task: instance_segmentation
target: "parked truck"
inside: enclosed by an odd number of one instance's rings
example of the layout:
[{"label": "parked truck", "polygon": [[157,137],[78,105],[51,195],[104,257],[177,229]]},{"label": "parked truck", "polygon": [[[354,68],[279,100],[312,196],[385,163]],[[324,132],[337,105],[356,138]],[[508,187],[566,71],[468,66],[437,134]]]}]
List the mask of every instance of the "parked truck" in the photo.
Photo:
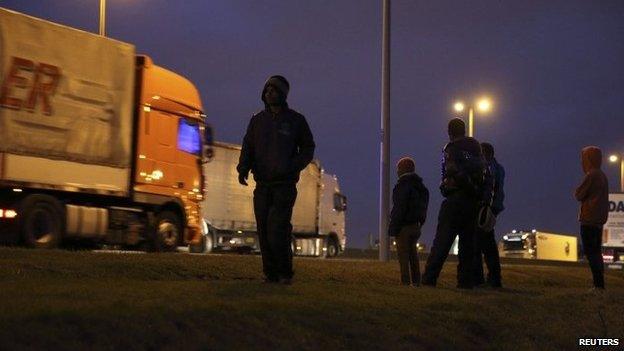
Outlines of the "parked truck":
[{"label": "parked truck", "polygon": [[561,261],[578,261],[578,241],[576,236],[557,234],[534,230],[527,231],[523,230],[515,230],[504,235],[499,246],[499,252],[501,257],[510,257],[530,259],[552,260]]},{"label": "parked truck", "polygon": [[607,221],[603,228],[602,249],[604,261],[610,263],[617,262],[621,264],[624,259],[624,193],[609,193],[609,211]]},{"label": "parked truck", "polygon": [[[253,191],[256,183],[251,178],[247,187],[239,185],[236,167],[239,159],[241,147],[238,145],[214,142],[214,159],[204,165],[204,171],[207,176],[205,185],[206,195],[202,205],[202,215],[205,227],[205,252],[234,250],[259,251],[259,245],[253,207]],[[344,250],[346,244],[345,223],[346,198],[340,191],[336,176],[324,173],[318,161],[313,161],[301,173],[297,188],[298,193],[292,216],[293,234],[293,252],[297,255],[334,257]]]},{"label": "parked truck", "polygon": [[146,56],[137,56],[133,45],[0,8],[0,238],[7,244],[22,243],[30,247],[54,248],[66,239],[80,238],[102,243],[125,246],[145,246],[156,250],[171,251],[181,245],[200,245],[202,237],[199,205],[203,198],[203,163],[211,152],[206,142],[210,137],[198,90],[186,78],[156,65]]}]

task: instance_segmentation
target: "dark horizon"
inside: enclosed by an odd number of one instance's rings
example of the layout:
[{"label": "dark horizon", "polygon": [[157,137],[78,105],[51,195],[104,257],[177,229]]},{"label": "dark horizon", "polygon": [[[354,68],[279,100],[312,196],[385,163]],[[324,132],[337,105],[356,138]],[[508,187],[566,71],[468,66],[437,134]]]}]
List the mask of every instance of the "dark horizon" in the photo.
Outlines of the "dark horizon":
[{"label": "dark horizon", "polygon": [[[415,159],[417,168],[432,196],[422,239],[430,247],[442,198],[438,190],[441,150],[447,141],[446,124],[454,115],[451,104],[458,99],[469,101],[486,94],[494,102],[492,113],[476,116],[475,138],[494,144],[496,157],[506,167],[506,209],[498,220],[497,237],[513,229],[536,229],[578,235],[577,207],[572,193],[581,180],[580,148],[595,144],[604,150],[603,169],[609,178],[611,191],[619,191],[619,167],[608,163],[608,154],[624,151],[624,138],[620,137],[624,119],[624,3],[620,1],[532,1],[508,3],[490,0],[463,3],[445,1],[421,3],[393,1],[392,17],[391,164],[406,154]],[[198,88],[218,141],[240,144],[251,114],[262,108],[259,94],[268,75],[284,74],[291,83],[289,105],[306,116],[317,142],[316,156],[328,173],[336,174],[349,201],[347,231],[349,247],[365,247],[369,233],[377,235],[378,221],[381,48],[381,2],[352,0],[334,1],[187,1],[184,6],[160,0],[108,1],[107,36],[136,45],[138,53],[150,55],[155,63],[188,77]],[[7,0],[0,6],[91,32],[98,32],[98,1],[45,0],[34,2]],[[391,184],[397,179],[393,168]]]}]

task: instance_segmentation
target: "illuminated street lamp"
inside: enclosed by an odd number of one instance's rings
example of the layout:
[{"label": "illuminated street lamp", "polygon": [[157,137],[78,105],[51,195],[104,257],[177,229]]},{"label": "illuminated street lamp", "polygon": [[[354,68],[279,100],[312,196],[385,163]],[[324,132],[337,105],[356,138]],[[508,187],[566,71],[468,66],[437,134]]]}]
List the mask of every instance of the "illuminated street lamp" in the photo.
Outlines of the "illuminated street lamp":
[{"label": "illuminated street lamp", "polygon": [[616,163],[620,160],[620,191],[624,193],[624,157],[613,154],[614,155],[610,155],[609,160],[612,163]]},{"label": "illuminated street lamp", "polygon": [[[490,99],[486,98],[482,98],[476,102],[474,106],[472,105],[468,106],[469,121],[469,125],[468,136],[473,138],[474,134],[474,112],[475,106],[478,111],[484,113],[489,111],[492,107],[492,103]],[[466,109],[466,105],[462,101],[457,101],[453,106],[455,111],[460,114]]]}]

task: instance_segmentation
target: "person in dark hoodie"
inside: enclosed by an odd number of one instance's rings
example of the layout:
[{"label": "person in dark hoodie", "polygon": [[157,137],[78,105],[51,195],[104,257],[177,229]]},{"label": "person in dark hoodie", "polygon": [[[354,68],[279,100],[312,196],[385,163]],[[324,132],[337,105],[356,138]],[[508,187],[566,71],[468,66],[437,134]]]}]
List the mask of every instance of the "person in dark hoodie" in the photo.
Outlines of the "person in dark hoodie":
[{"label": "person in dark hoodie", "polygon": [[[488,231],[477,229],[474,266],[474,284],[477,286],[488,284],[487,285],[494,288],[501,288],[502,286],[500,259],[496,242],[494,229]],[[482,151],[485,159],[489,177],[485,185],[486,192],[491,188],[492,196],[490,207],[493,215],[497,217],[504,209],[504,185],[505,171],[503,166],[498,162],[494,156],[494,147],[489,143],[481,143]],[[484,278],[483,261],[484,259],[488,269],[487,280]]]},{"label": "person in dark hoodie", "polygon": [[445,198],[440,209],[436,233],[430,254],[427,260],[421,284],[428,286],[435,286],[440,273],[455,237],[459,235],[459,261],[457,271],[457,287],[464,289],[473,289],[473,266],[475,231],[479,206],[483,203],[489,203],[488,192],[483,190],[485,181],[485,163],[479,142],[473,138],[465,136],[465,124],[461,119],[455,118],[448,123],[448,134],[451,141],[444,147],[442,166],[442,179],[440,187],[441,193]]},{"label": "person in dark hoodie", "polygon": [[413,159],[405,157],[398,160],[397,167],[398,180],[393,190],[393,206],[390,217],[389,230],[389,236],[395,237],[401,273],[401,284],[420,286],[420,272],[416,244],[421,234],[421,228],[426,219],[429,196],[428,190],[424,185],[421,178],[415,172],[415,165]]},{"label": "person in dark hoodie", "polygon": [[239,176],[239,183],[247,187],[248,172],[252,171],[256,186],[254,193],[254,209],[266,283],[275,283],[290,284],[294,273],[292,266],[292,232],[291,217],[297,194],[296,184],[299,179],[300,172],[312,161],[315,147],[312,133],[304,116],[290,108],[286,102],[290,87],[289,83],[283,76],[275,75],[266,80],[261,97],[266,108],[252,116],[242,143],[242,148],[237,169]]},{"label": "person in dark hoodie", "polygon": [[602,157],[602,151],[597,147],[593,146],[589,146],[582,149],[581,155],[582,163],[582,168],[585,175],[582,184],[575,190],[575,199],[581,203],[579,216],[581,237],[584,251],[588,261],[593,277],[594,289],[604,289],[605,285],[604,280],[604,265],[601,251],[603,226],[607,221],[609,201],[608,198],[608,183],[607,178],[601,169]]}]

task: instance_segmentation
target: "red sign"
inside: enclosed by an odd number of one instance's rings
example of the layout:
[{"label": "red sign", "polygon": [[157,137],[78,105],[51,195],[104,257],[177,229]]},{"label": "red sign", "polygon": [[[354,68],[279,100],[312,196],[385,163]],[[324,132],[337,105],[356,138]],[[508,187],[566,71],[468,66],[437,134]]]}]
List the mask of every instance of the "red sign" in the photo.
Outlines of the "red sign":
[{"label": "red sign", "polygon": [[[5,77],[0,90],[0,106],[16,110],[24,109],[30,112],[34,111],[38,102],[41,102],[42,112],[46,115],[51,115],[53,111],[50,101],[50,97],[54,95],[61,76],[61,70],[56,66],[44,63],[36,63],[27,59],[17,57],[13,57],[8,73]],[[14,94],[14,89],[29,89],[25,99],[17,98]],[[26,72],[32,72],[31,79],[25,78],[22,74]]]}]

